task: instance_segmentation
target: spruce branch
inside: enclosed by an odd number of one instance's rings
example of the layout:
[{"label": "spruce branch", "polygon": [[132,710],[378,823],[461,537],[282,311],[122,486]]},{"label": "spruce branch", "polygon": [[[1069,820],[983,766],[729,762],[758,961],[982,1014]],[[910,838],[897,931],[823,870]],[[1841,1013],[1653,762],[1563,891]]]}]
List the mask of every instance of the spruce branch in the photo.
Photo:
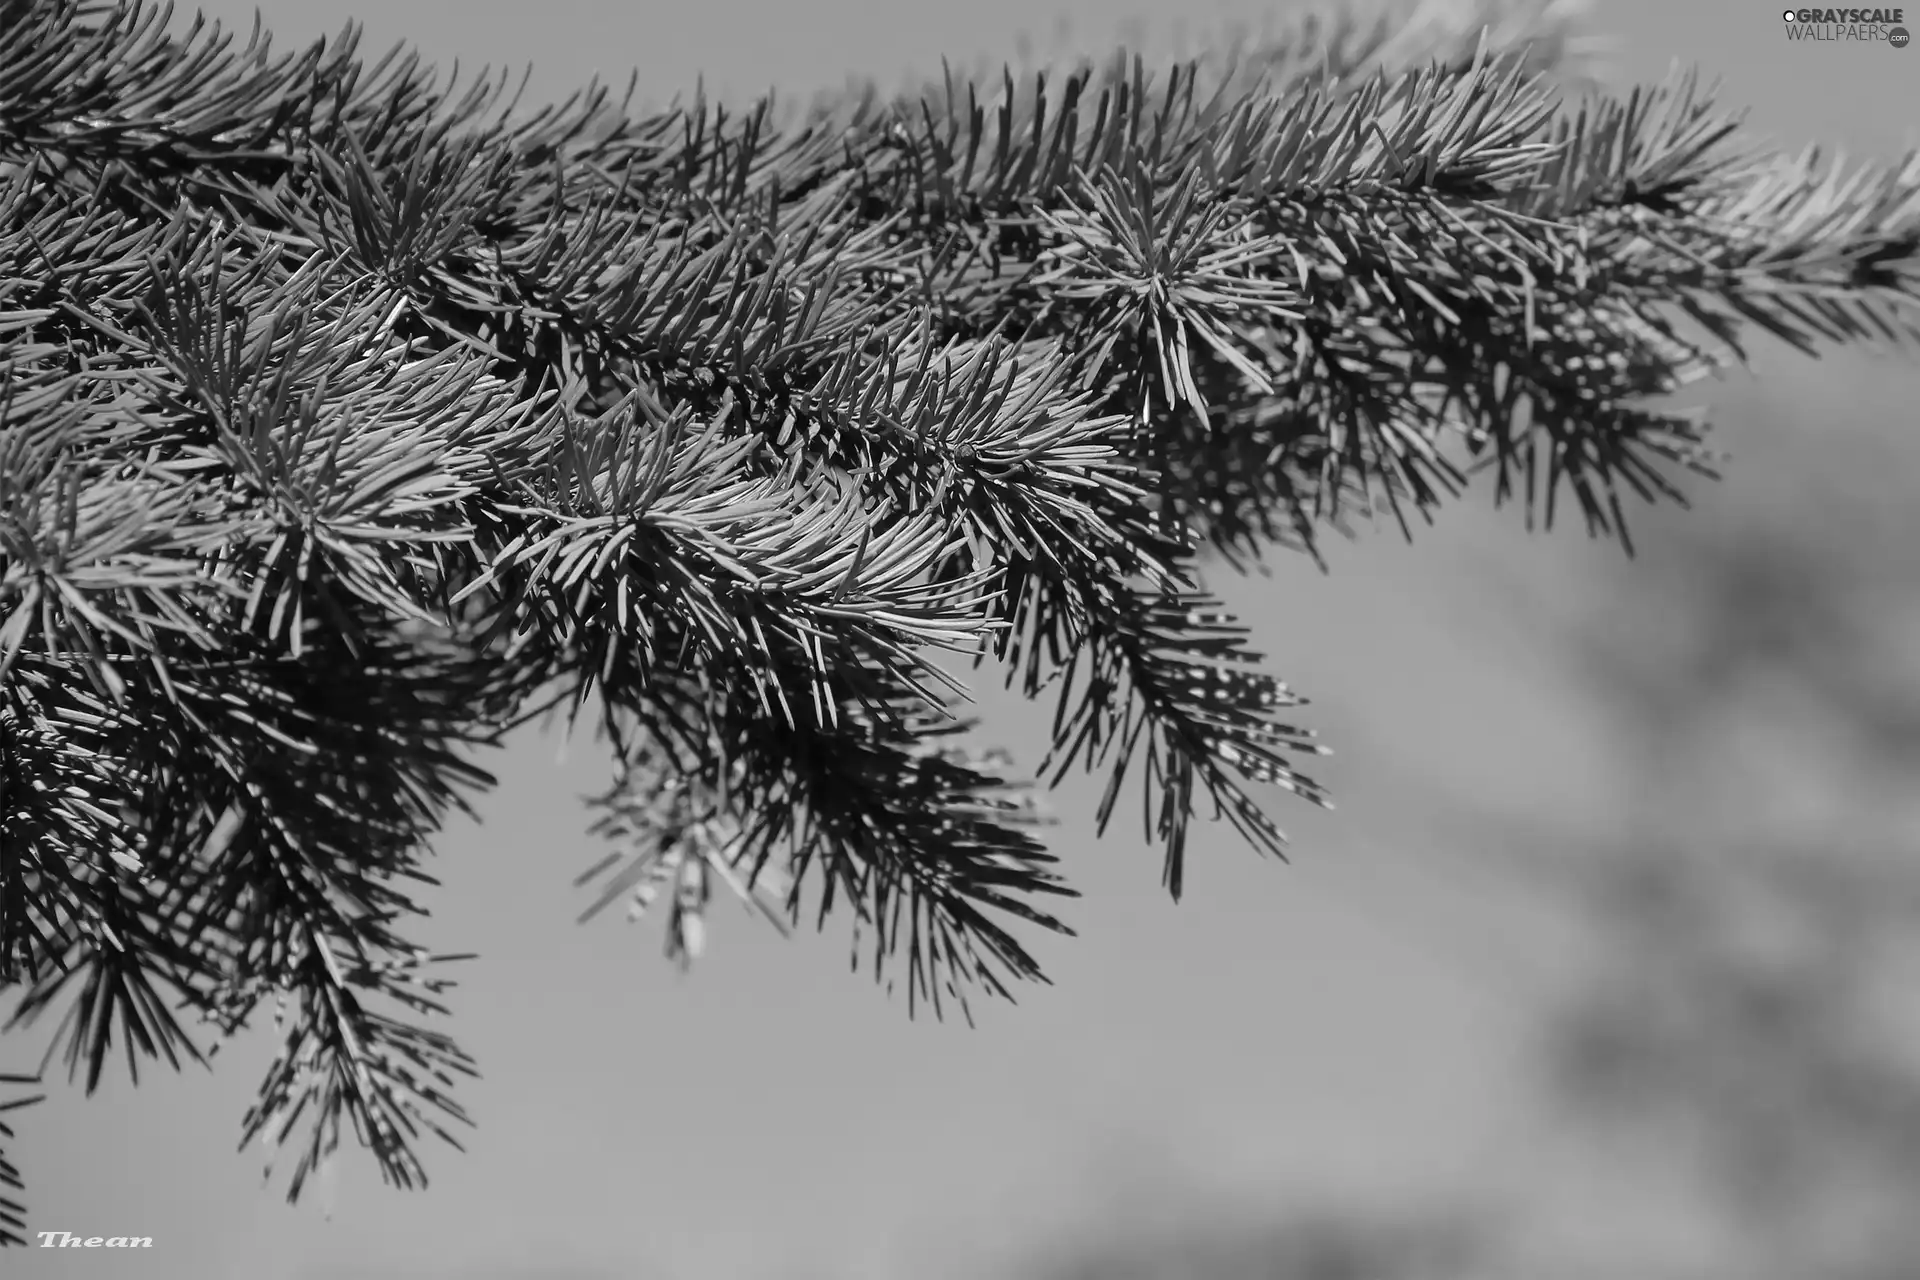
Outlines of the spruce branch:
[{"label": "spruce branch", "polygon": [[[1030,901],[1035,894],[1077,896],[1049,867],[1056,861],[1029,831],[1052,820],[1036,798],[992,772],[1004,761],[948,742],[974,724],[927,708],[902,682],[847,676],[867,688],[845,692],[835,724],[800,722],[771,730],[750,701],[684,690],[680,708],[624,708],[609,719],[623,759],[621,777],[594,805],[607,811],[594,830],[612,839],[642,837],[642,847],[605,885],[583,919],[630,894],[633,919],[644,913],[662,887],[677,883],[668,954],[697,955],[711,876],[774,919],[774,886],[785,886],[784,914],[798,923],[808,870],[819,870],[818,926],[843,895],[856,919],[853,962],[858,968],[862,933],[870,934],[872,972],[892,990],[887,964],[896,951],[905,952],[909,1010],[925,1001],[939,1014],[949,1000],[971,1021],[969,986],[1011,999],[1010,981],[1047,981],[1025,948],[989,911],[1070,936],[1074,931]],[[583,884],[608,872],[620,858],[613,854],[579,877]]]},{"label": "spruce branch", "polygon": [[[785,926],[816,881],[820,910],[850,909],[879,976],[904,952],[909,1010],[1043,978],[1013,922],[1067,932],[1035,899],[1070,894],[1035,835],[1045,815],[1005,762],[963,751],[965,689],[938,657],[997,661],[1028,698],[1057,697],[1044,775],[1104,769],[1103,830],[1135,761],[1169,891],[1181,893],[1193,816],[1206,802],[1263,852],[1285,847],[1253,784],[1325,800],[1296,762],[1320,749],[1198,572],[1209,552],[1242,567],[1387,515],[1407,534],[1482,472],[1548,524],[1565,503],[1627,548],[1626,498],[1685,501],[1684,477],[1713,471],[1702,422],[1655,399],[1743,358],[1754,328],[1801,347],[1914,338],[1920,159],[1885,167],[1767,154],[1689,77],[1616,99],[1570,91],[1586,53],[1573,5],[1430,2],[1385,18],[1314,20],[1151,73],[1139,54],[825,98],[800,114],[693,101],[642,112],[600,87],[525,113],[504,76],[444,85],[406,49],[363,63],[356,28],[291,56],[131,2],[0,0],[0,545],[0,986],[23,985],[25,1018],[67,1003],[55,1044],[93,1088],[109,1054],[203,1060],[271,998],[287,1011],[285,1044],[245,1130],[276,1143],[309,1122],[291,1193],[331,1156],[346,1121],[400,1186],[424,1180],[412,1138],[467,1121],[450,1088],[473,1064],[429,1022],[445,984],[401,932],[439,822],[491,779],[467,755],[555,706],[596,713],[620,763],[596,833],[618,845],[590,911],[671,891],[669,954],[694,957],[717,880]],[[212,1027],[203,1053],[179,1015]]]},{"label": "spruce branch", "polygon": [[[0,1247],[26,1247],[26,1234],[25,1205],[7,1195],[0,1195]],[[0,1149],[0,1186],[13,1193],[24,1192],[24,1182],[17,1167],[7,1159],[4,1149]],[[0,1074],[0,1084],[12,1089],[39,1084],[39,1076]],[[18,1109],[44,1100],[44,1095],[10,1098],[0,1104],[0,1112]],[[8,1123],[0,1120],[0,1138],[10,1143],[15,1139],[14,1131]]]},{"label": "spruce branch", "polygon": [[338,946],[323,935],[311,934],[298,941],[291,974],[282,982],[299,997],[300,1015],[289,1016],[284,1001],[276,1013],[275,1024],[288,1026],[283,1045],[243,1123],[242,1149],[257,1138],[277,1152],[297,1120],[312,1109],[312,1130],[290,1177],[287,1199],[295,1202],[307,1178],[325,1168],[339,1146],[342,1119],[350,1121],[361,1144],[373,1152],[385,1180],[403,1189],[426,1185],[426,1174],[413,1147],[423,1130],[461,1150],[445,1120],[471,1126],[471,1119],[450,1094],[457,1076],[477,1076],[471,1059],[445,1035],[401,1022],[368,1008],[365,995],[385,995],[416,1015],[447,1013],[434,996],[453,984],[447,979],[421,977],[422,965],[468,957],[430,956],[419,948],[395,953],[384,959],[343,963]]}]

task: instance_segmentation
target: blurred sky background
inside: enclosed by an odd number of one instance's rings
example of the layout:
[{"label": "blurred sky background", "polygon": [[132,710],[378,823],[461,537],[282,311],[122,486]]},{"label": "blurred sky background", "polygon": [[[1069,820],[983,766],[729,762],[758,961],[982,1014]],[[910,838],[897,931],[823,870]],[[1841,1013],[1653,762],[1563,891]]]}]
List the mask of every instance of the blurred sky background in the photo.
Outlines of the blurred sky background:
[{"label": "blurred sky background", "polygon": [[[1073,778],[1054,795],[1079,939],[1033,938],[1053,986],[977,1007],[978,1029],[918,1019],[847,967],[847,919],[787,942],[741,908],[718,906],[708,956],[684,979],[661,958],[658,924],[572,923],[586,900],[569,881],[599,854],[580,795],[605,787],[609,761],[584,729],[567,748],[530,728],[484,762],[503,782],[442,837],[428,946],[478,952],[453,995],[454,1030],[484,1071],[462,1094],[479,1123],[464,1154],[428,1146],[429,1192],[394,1193],[354,1151],[328,1192],[291,1209],[233,1143],[272,1048],[265,1033],[232,1045],[207,1072],[112,1079],[92,1101],[59,1084],[50,1103],[15,1116],[33,1229],[153,1236],[152,1251],[13,1250],[0,1261],[8,1278],[135,1276],[156,1280],[935,1280],[965,1277],[1282,1277],[1231,1258],[1202,1275],[1197,1241],[1258,1236],[1300,1218],[1391,1224],[1454,1223],[1498,1241],[1474,1276],[1647,1278],[1751,1275],[1735,1200],[1781,1223],[1779,1200],[1729,1198],[1711,1125],[1641,1104],[1677,1076],[1632,1065],[1683,1060],[1633,993],[1678,986],[1646,968],[1694,917],[1632,912],[1649,899],[1589,888],[1591,866],[1662,844],[1749,850],[1785,832],[1814,854],[1857,844],[1920,865],[1910,772],[1898,774],[1862,716],[1920,695],[1919,520],[1913,355],[1836,354],[1818,364],[1763,346],[1758,370],[1706,389],[1733,465],[1722,484],[1694,483],[1695,510],[1642,515],[1637,564],[1573,527],[1531,537],[1480,488],[1410,547],[1384,528],[1332,551],[1332,575],[1282,561],[1270,580],[1213,574],[1338,754],[1318,767],[1341,807],[1330,815],[1275,796],[1295,862],[1265,863],[1222,827],[1196,832],[1184,903],[1170,904],[1130,803],[1096,843],[1094,782]],[[271,0],[261,11],[280,48],[365,22],[364,55],[407,39],[443,65],[535,64],[530,95],[559,96],[597,71],[660,102],[704,71],[718,93],[831,88],[853,71],[894,78],[1058,38],[1101,51],[1133,20],[1153,39],[1268,7],[917,0],[537,0]],[[1652,80],[1674,60],[1699,63],[1784,147],[1822,139],[1885,158],[1920,140],[1920,51],[1786,41],[1777,5],[1709,0],[1622,0],[1594,11],[1592,29],[1617,39],[1612,78]],[[1810,622],[1814,659],[1779,662],[1674,724],[1712,685],[1755,598],[1719,591],[1740,563],[1779,616]],[[1031,767],[1050,712],[981,686],[988,733]],[[0,1070],[32,1070],[51,1024],[0,1041]],[[1872,660],[1883,684],[1834,692],[1813,675]],[[1733,1167],[1765,1172],[1815,1140],[1795,1131]],[[1163,1267],[1098,1263],[1181,1235]],[[1367,1263],[1285,1277],[1387,1280]],[[1822,1230],[1853,1241],[1884,1227],[1842,1215]],[[246,28],[252,6],[221,0],[203,11]],[[1775,1263],[1807,1239],[1766,1236]]]}]

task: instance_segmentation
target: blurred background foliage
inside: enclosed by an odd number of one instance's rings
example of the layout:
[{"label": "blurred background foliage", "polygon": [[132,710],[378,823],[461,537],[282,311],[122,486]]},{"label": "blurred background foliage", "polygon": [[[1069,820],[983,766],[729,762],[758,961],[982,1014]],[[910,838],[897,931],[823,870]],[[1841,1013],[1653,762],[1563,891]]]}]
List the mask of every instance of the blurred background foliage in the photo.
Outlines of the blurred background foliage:
[{"label": "blurred background foliage", "polygon": [[[1425,933],[1438,962],[1464,965],[1490,983],[1545,969],[1556,978],[1524,986],[1537,1011],[1538,1092],[1541,1156],[1628,1191],[1568,1234],[1487,1188],[1437,1188],[1441,1206],[1466,1193],[1477,1208],[1381,1213],[1362,1201],[1332,1211],[1260,1204],[1222,1213],[1209,1194],[1141,1229],[1136,1211],[1114,1212],[1017,1273],[1037,1280],[1430,1280],[1493,1276],[1653,1280],[1894,1280],[1920,1271],[1920,1024],[1913,995],[1920,968],[1920,495],[1920,444],[1911,410],[1920,377],[1896,357],[1861,356],[1814,366],[1771,352],[1758,379],[1742,376],[1713,396],[1733,465],[1724,484],[1701,488],[1696,511],[1652,515],[1639,560],[1604,566],[1581,548],[1508,547],[1499,517],[1469,517],[1468,554],[1447,554],[1443,573],[1460,617],[1521,635],[1534,660],[1558,667],[1615,783],[1612,812],[1597,816],[1540,796],[1486,796],[1413,764],[1392,784],[1425,787],[1421,828],[1387,836],[1391,860],[1432,860],[1428,871],[1507,892],[1486,907],[1489,936],[1454,927]],[[1391,922],[1416,913],[1403,882],[1360,902]],[[1361,546],[1356,558],[1396,554]]]}]

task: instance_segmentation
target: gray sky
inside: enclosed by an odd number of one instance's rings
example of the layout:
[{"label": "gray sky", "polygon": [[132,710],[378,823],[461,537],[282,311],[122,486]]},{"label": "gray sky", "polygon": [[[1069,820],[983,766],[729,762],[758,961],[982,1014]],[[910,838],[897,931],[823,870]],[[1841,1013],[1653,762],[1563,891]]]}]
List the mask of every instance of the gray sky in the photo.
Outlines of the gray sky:
[{"label": "gray sky", "polygon": [[[1516,515],[1485,515],[1485,498],[1410,549],[1382,534],[1336,556],[1333,578],[1283,564],[1271,582],[1223,583],[1340,754],[1321,769],[1342,804],[1333,816],[1275,799],[1299,855],[1291,868],[1263,863],[1222,829],[1195,839],[1186,902],[1169,905],[1130,807],[1096,846],[1090,820],[1098,789],[1082,778],[1061,789],[1055,843],[1084,899],[1068,908],[1079,940],[1035,940],[1055,987],[981,1010],[978,1030],[918,1020],[847,968],[845,920],[791,942],[722,903],[707,958],[684,980],[660,959],[656,927],[576,926],[571,877],[598,855],[577,796],[605,785],[606,763],[583,734],[564,763],[531,733],[488,762],[504,783],[443,840],[429,944],[481,953],[455,994],[456,1030],[485,1073],[464,1095],[480,1126],[465,1155],[428,1147],[429,1193],[388,1192],[357,1153],[340,1174],[332,1220],[259,1189],[260,1158],[232,1153],[240,1117],[271,1053],[264,1036],[230,1047],[218,1073],[114,1081],[88,1103],[73,1091],[19,1117],[34,1229],[154,1236],[151,1253],[31,1249],[6,1258],[12,1277],[140,1275],[155,1280],[398,1280],[402,1277],[868,1278],[980,1274],[981,1261],[1127,1196],[1193,1187],[1311,1207],[1355,1192],[1374,1204],[1508,1181],[1545,1220],[1577,1222],[1595,1189],[1551,1158],[1531,1096],[1530,1015],[1572,960],[1575,935],[1427,856],[1440,795],[1604,820],[1619,796],[1598,708],[1513,605],[1468,567],[1495,561],[1523,594],[1618,590],[1617,553],[1568,533],[1524,543]],[[550,0],[529,4],[276,2],[263,8],[278,44],[301,43],[363,18],[371,52],[406,38],[443,63],[536,63],[536,92],[639,66],[643,93],[663,100],[704,67],[723,90],[831,85],[852,69],[892,74],[1011,47],[1023,25],[1044,38],[1064,12],[1087,41],[1148,10],[1085,0],[1067,10],[1008,0],[705,0],[695,5]],[[1674,59],[1703,62],[1762,129],[1793,145],[1821,136],[1880,153],[1916,139],[1920,52],[1787,44],[1768,4],[1636,1],[1603,6],[1598,25],[1624,39],[1623,67],[1644,78]],[[1722,420],[1762,400],[1812,420],[1842,412],[1820,386],[1861,364],[1772,369],[1766,389],[1724,388]],[[991,737],[1018,747],[1044,735],[1043,713],[983,689]],[[43,1040],[10,1037],[0,1067],[30,1067]],[[1740,497],[1738,480],[1703,495],[1695,520]],[[244,20],[240,3],[217,3],[209,15]]]}]

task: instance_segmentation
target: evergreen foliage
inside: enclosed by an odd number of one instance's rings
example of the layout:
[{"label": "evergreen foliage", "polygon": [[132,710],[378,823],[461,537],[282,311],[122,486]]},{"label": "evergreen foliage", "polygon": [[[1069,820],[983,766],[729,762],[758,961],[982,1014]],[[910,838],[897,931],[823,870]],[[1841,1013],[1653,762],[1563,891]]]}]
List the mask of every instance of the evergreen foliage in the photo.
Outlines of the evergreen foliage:
[{"label": "evergreen foliage", "polygon": [[[185,1021],[226,1037],[272,1001],[286,1038],[242,1139],[277,1143],[305,1120],[290,1198],[351,1126],[395,1184],[424,1182],[414,1139],[469,1122],[451,1090],[471,1060],[426,1020],[448,980],[402,932],[438,824],[491,779],[468,756],[534,716],[592,707],[621,764],[597,828],[622,850],[594,871],[601,906],[668,895],[670,949],[693,957],[715,880],[784,922],[843,899],[881,977],[903,963],[910,1007],[1042,978],[1013,927],[1066,930],[1044,903],[1070,893],[1037,835],[1045,816],[1003,758],[959,746],[964,695],[940,655],[996,661],[1026,696],[1056,703],[1048,781],[1078,767],[1105,773],[1104,830],[1132,765],[1176,897],[1193,816],[1212,811],[1269,854],[1284,848],[1258,787],[1324,799],[1297,766],[1320,748],[1196,569],[1212,553],[1241,569],[1383,515],[1408,532],[1480,471],[1545,524],[1569,501],[1592,533],[1627,541],[1625,498],[1683,500],[1680,478],[1712,470],[1700,420],[1654,400],[1744,355],[1754,329],[1804,347],[1916,336],[1920,158],[1887,168],[1757,150],[1689,76],[1621,98],[1566,93],[1547,75],[1574,39],[1561,4],[1452,6],[1453,20],[1324,21],[1156,76],[1136,57],[893,96],[856,92],[794,112],[693,103],[637,114],[601,89],[528,114],[498,79],[444,87],[410,54],[363,63],[354,32],[289,56],[133,2],[0,0],[0,988],[23,988],[22,1018],[65,1005],[53,1046],[93,1089],[118,1038],[129,1058],[202,1059]],[[0,1238],[20,1239],[19,1206],[0,1200]]]}]

